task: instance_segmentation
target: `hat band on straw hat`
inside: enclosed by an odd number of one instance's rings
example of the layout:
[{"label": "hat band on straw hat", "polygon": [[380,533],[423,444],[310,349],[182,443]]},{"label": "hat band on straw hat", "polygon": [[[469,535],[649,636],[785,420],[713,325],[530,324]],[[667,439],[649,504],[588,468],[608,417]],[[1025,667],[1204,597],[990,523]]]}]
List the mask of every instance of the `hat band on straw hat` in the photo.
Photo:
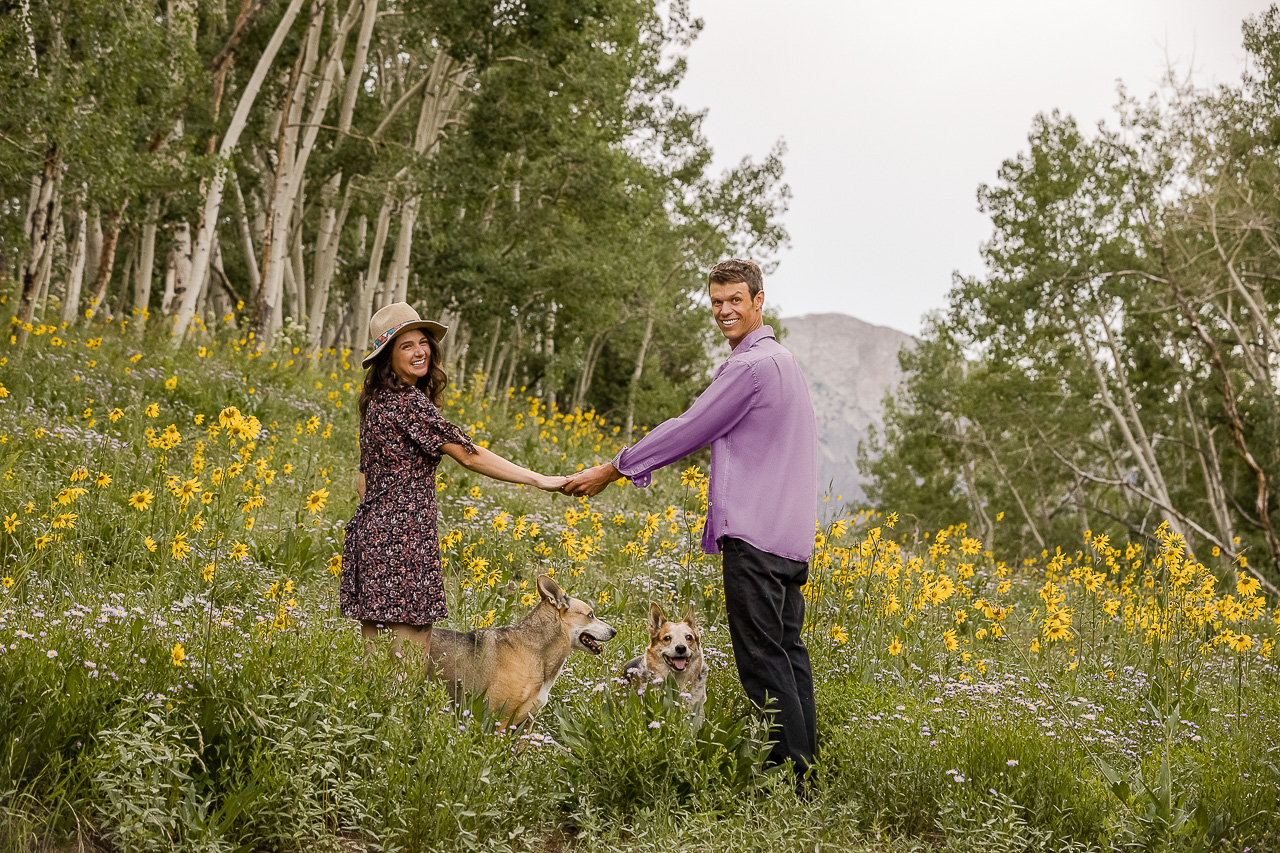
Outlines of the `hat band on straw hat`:
[{"label": "hat band on straw hat", "polygon": [[376,350],[397,334],[400,330],[414,322],[420,322],[415,320],[410,320],[392,327],[380,335],[373,343],[372,349]]}]

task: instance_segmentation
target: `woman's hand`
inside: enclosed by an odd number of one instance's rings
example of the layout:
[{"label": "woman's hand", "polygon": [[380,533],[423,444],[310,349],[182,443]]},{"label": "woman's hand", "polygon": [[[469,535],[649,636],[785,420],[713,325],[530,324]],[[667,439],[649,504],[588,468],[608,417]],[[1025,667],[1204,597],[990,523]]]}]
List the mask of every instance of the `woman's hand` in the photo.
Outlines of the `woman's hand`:
[{"label": "woman's hand", "polygon": [[568,481],[569,478],[562,476],[556,476],[538,475],[538,480],[535,486],[543,491],[554,492],[559,492]]}]

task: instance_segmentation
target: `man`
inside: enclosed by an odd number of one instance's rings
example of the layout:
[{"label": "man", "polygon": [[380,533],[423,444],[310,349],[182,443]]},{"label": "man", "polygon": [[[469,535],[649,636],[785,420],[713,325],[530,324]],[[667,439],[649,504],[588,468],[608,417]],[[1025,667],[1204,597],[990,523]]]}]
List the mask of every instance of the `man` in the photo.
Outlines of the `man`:
[{"label": "man", "polygon": [[760,268],[749,260],[731,259],[719,263],[709,274],[708,286],[714,320],[733,350],[708,387],[684,414],[663,423],[608,463],[576,473],[562,489],[566,494],[593,496],[624,475],[640,488],[648,485],[653,471],[711,444],[709,504],[701,545],[706,553],[722,553],[725,597],[736,666],[746,694],[756,705],[774,712],[775,740],[770,761],[792,760],[800,785],[818,750],[810,658],[801,636],[805,604],[801,588],[806,583],[817,518],[817,441],[815,417],[805,381],[791,354],[777,342],[772,328],[763,324],[764,292]]}]

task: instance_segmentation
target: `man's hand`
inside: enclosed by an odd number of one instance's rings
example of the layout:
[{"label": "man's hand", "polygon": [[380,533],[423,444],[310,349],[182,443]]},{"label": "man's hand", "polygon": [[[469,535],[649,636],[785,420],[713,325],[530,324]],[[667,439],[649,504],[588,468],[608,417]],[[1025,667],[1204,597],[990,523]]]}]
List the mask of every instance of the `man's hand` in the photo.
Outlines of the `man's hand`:
[{"label": "man's hand", "polygon": [[571,476],[561,489],[563,493],[572,496],[583,496],[592,497],[600,493],[610,483],[622,477],[612,463],[605,463],[598,466],[581,471]]}]

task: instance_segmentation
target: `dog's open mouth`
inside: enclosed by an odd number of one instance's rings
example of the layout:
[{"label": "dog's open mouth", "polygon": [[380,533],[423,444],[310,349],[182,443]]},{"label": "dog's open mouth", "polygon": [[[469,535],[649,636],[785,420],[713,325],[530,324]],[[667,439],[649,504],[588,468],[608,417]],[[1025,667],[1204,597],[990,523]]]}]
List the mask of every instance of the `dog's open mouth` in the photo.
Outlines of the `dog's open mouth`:
[{"label": "dog's open mouth", "polygon": [[579,642],[587,651],[594,655],[601,655],[602,648],[600,642],[587,634],[584,633],[579,635]]},{"label": "dog's open mouth", "polygon": [[670,667],[671,667],[677,671],[684,671],[689,662],[687,658],[679,657],[674,657],[663,655],[664,658]]}]

